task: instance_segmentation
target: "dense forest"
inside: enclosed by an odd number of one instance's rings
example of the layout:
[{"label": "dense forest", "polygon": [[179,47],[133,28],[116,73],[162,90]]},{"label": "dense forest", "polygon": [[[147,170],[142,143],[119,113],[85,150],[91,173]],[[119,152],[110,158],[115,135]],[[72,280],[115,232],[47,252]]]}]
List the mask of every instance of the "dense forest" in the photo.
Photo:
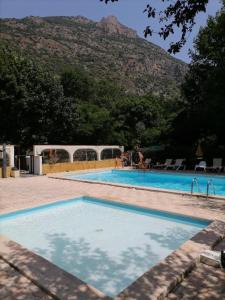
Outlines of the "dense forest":
[{"label": "dense forest", "polygon": [[129,95],[124,89],[109,80],[96,80],[87,71],[73,67],[67,67],[57,74],[49,70],[47,66],[14,51],[7,47],[2,46],[0,50],[0,120],[0,142],[20,144],[25,150],[34,144],[42,143],[59,144],[119,144],[131,149],[137,142],[144,147],[155,145],[165,145],[165,155],[190,157],[195,155],[196,145],[200,141],[207,156],[224,155],[225,151],[225,33],[225,13],[224,8],[213,18],[209,18],[207,26],[201,30],[195,42],[195,49],[192,54],[192,62],[182,87],[182,97],[172,98],[150,94],[142,96]]}]

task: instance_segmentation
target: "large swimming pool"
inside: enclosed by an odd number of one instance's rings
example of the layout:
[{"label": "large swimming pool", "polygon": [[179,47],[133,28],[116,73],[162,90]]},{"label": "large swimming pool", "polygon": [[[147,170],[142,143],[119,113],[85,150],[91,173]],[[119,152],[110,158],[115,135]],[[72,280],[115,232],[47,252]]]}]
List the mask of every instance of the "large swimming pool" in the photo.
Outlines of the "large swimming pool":
[{"label": "large swimming pool", "polygon": [[150,187],[169,190],[175,190],[180,191],[191,192],[191,187],[193,179],[196,178],[198,183],[198,188],[196,182],[194,184],[193,192],[197,192],[199,193],[206,194],[207,184],[210,180],[211,183],[209,187],[209,194],[213,194],[218,195],[225,196],[225,176],[208,175],[194,174],[187,174],[171,172],[147,171],[112,170],[109,171],[103,171],[75,174],[70,174],[66,175],[66,178],[72,179],[96,181],[112,183],[125,184],[131,185],[133,186]]},{"label": "large swimming pool", "polygon": [[48,260],[109,296],[114,297],[149,269],[210,223],[209,222],[192,218],[139,208],[130,205],[118,204],[107,201],[85,197],[81,197],[18,212],[0,216],[0,233],[19,243],[34,252],[42,256]]}]

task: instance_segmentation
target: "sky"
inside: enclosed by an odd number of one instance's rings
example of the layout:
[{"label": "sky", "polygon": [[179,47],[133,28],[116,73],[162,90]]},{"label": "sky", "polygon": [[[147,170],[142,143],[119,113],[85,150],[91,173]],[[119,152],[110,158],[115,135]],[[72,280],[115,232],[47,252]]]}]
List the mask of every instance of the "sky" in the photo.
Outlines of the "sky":
[{"label": "sky", "polygon": [[[151,2],[156,5],[157,9],[161,10],[163,3],[159,0],[120,0],[117,2],[105,4],[99,0],[0,0],[0,18],[22,18],[28,16],[74,16],[81,15],[98,22],[102,17],[110,15],[116,16],[121,23],[136,30],[139,36],[144,38],[143,32],[146,26],[149,25],[149,20],[143,11],[147,4]],[[205,25],[208,17],[210,15],[214,16],[221,6],[220,0],[209,0],[206,13],[200,13],[197,18],[195,27],[191,34],[188,37],[187,43],[178,54],[174,56],[186,62],[190,62],[189,49],[193,49],[193,41],[197,34],[200,27]],[[178,41],[180,34],[176,30],[175,34],[165,41],[163,40],[156,34],[149,38],[148,40],[167,50],[171,41]],[[157,32],[160,26],[155,20],[152,24],[153,30]]]}]

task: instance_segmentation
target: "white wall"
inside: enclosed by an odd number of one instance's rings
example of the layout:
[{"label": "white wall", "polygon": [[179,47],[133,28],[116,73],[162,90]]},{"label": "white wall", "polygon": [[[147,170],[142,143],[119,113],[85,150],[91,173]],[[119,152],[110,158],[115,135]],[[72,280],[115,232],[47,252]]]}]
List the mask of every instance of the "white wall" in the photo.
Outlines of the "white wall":
[{"label": "white wall", "polygon": [[34,174],[37,175],[42,175],[42,156],[34,156]]},{"label": "white wall", "polygon": [[106,149],[110,149],[115,148],[113,149],[118,149],[123,152],[124,150],[124,146],[114,145],[102,145],[98,146],[94,145],[34,145],[33,148],[33,154],[34,156],[41,155],[42,151],[45,150],[50,149],[54,149],[59,150],[59,149],[67,151],[69,155],[70,162],[73,162],[73,155],[76,150],[83,149],[91,149],[96,151],[97,153],[97,160],[101,160],[101,154],[102,150]]}]

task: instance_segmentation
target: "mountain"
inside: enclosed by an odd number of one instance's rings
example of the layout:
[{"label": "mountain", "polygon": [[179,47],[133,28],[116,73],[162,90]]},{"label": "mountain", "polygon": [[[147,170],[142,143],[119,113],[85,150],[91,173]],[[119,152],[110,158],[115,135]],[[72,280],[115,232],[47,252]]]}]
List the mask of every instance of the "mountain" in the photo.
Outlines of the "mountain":
[{"label": "mountain", "polygon": [[136,32],[120,23],[115,16],[104,17],[100,22],[95,22],[81,16],[75,17],[28,17],[21,19],[0,19],[0,26],[1,30],[0,35],[1,43],[8,44],[12,49],[21,50],[27,55],[47,65],[56,72],[60,72],[65,66],[81,66],[97,79],[105,78],[117,82],[126,89],[127,92],[141,95],[150,92],[158,94],[174,94],[178,89],[187,69],[187,65],[183,62],[174,58],[161,48],[138,36]]}]

